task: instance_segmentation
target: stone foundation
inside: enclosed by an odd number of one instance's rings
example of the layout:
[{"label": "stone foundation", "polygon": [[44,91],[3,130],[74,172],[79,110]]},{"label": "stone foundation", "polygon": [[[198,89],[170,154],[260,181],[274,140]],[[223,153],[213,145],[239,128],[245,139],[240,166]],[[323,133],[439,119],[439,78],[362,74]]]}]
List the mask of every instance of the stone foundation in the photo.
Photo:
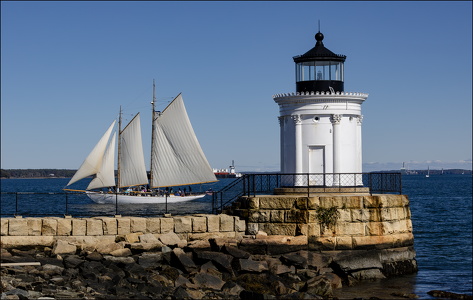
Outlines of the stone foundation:
[{"label": "stone foundation", "polygon": [[[226,214],[179,216],[157,218],[127,217],[61,218],[54,217],[38,218],[1,218],[0,244],[1,248],[23,248],[43,246],[53,248],[54,253],[61,244],[68,247],[74,245],[80,248],[103,252],[103,245],[108,245],[107,251],[121,250],[125,247],[134,251],[160,248],[162,244],[155,241],[168,239],[170,233],[177,237],[175,244],[180,247],[199,247],[199,242],[206,246],[211,239],[215,245],[230,244],[255,255],[281,255],[292,252],[303,251],[323,254],[331,260],[330,267],[348,284],[353,280],[376,279],[397,275],[413,273],[417,271],[415,256],[409,201],[406,195],[331,195],[304,197],[297,195],[266,195],[268,196],[241,197]],[[333,224],[325,224],[321,214],[324,210],[336,212],[337,218]]]},{"label": "stone foundation", "polygon": [[[247,233],[252,234],[262,231],[270,235],[285,235],[294,236],[303,235],[308,237],[310,250],[344,250],[367,249],[386,249],[400,247],[413,246],[412,224],[408,196],[387,194],[369,196],[347,195],[317,196],[307,197],[283,195],[265,195],[253,197],[241,197],[227,213],[233,214],[247,221]],[[323,219],[319,216],[318,209],[329,209],[335,207],[339,216],[333,226],[324,226]]]},{"label": "stone foundation", "polygon": [[[332,268],[337,269],[339,275],[351,278],[375,279],[390,276],[414,273],[418,270],[415,258],[414,241],[408,196],[387,194],[379,195],[340,194],[336,195],[316,195],[309,197],[299,195],[291,195],[291,191],[286,190],[284,195],[265,195],[250,197],[242,197],[225,212],[238,216],[247,222],[247,234],[257,234],[261,231],[270,236],[279,235],[300,237],[307,238],[307,250],[330,254],[336,263]],[[338,216],[334,224],[326,224],[322,214],[332,209]],[[268,252],[278,251],[278,244],[267,246]]]}]

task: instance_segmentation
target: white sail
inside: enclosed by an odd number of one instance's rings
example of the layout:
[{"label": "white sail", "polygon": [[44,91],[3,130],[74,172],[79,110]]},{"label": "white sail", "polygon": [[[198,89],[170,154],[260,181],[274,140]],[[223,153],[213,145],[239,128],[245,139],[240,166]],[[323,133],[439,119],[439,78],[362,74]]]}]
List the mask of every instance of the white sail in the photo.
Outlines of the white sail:
[{"label": "white sail", "polygon": [[98,173],[102,164],[102,162],[112,130],[116,122],[114,121],[87,157],[67,185],[68,186],[79,180],[89,176],[94,175]]},{"label": "white sail", "polygon": [[154,121],[155,133],[154,131],[155,144],[152,150],[153,160],[153,182],[151,182],[151,187],[157,187],[183,185],[198,183],[217,181],[217,180],[208,162],[196,137],[185,108],[182,96],[179,94]]},{"label": "white sail", "polygon": [[115,160],[116,135],[116,133],[114,133],[111,141],[105,153],[100,170],[97,172],[96,176],[90,183],[87,188],[88,190],[105,187],[110,187],[115,186],[115,174],[114,170]]},{"label": "white sail", "polygon": [[120,161],[120,181],[119,186],[123,187],[139,185],[148,185],[148,179],[145,164],[142,144],[141,129],[139,112],[122,131],[121,136],[121,151],[119,159]]}]

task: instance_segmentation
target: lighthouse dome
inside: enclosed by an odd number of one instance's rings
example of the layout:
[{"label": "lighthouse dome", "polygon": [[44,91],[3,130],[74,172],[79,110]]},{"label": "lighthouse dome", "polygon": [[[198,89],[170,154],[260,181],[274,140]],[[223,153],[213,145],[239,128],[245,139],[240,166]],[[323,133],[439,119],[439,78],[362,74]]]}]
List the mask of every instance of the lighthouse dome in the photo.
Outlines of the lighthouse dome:
[{"label": "lighthouse dome", "polygon": [[315,36],[316,43],[314,47],[305,53],[301,55],[293,57],[293,59],[296,64],[296,86],[297,92],[327,92],[332,90],[336,91],[343,92],[344,88],[344,63],[346,56],[344,55],[336,54],[325,47],[323,43],[324,35],[319,31]]}]

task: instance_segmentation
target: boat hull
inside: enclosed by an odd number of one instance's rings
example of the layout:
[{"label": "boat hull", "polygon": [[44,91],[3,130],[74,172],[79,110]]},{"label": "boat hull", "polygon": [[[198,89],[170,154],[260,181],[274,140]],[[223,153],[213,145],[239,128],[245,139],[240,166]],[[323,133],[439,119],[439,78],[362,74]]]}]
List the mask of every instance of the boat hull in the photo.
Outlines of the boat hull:
[{"label": "boat hull", "polygon": [[153,204],[166,203],[174,203],[190,201],[202,198],[206,195],[179,196],[171,195],[167,197],[163,196],[137,196],[139,195],[112,194],[96,192],[86,192],[87,196],[93,201],[100,204],[114,203],[148,203]]}]

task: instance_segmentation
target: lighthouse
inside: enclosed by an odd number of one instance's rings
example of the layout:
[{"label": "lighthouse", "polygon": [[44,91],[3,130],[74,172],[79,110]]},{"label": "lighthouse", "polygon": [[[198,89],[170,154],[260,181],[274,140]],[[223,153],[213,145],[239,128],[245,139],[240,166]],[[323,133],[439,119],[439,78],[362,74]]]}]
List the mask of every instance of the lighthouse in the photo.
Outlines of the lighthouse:
[{"label": "lighthouse", "polygon": [[279,106],[280,144],[280,157],[281,173],[296,174],[289,185],[332,186],[355,186],[362,185],[361,179],[362,165],[362,120],[361,105],[367,98],[369,94],[344,91],[344,63],[346,59],[345,55],[336,54],[325,47],[323,41],[325,36],[320,31],[315,34],[316,45],[304,54],[293,57],[295,64],[295,70],[296,92],[273,95],[273,99]]}]

